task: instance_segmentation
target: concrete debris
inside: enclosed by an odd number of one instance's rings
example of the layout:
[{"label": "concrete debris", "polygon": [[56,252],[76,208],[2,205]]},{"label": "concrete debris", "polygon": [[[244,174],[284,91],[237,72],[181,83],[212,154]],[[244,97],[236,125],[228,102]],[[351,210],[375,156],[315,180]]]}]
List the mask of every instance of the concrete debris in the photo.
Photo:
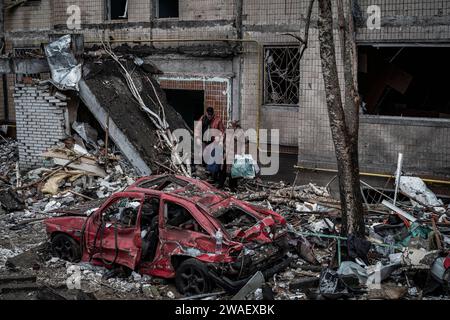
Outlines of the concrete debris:
[{"label": "concrete debris", "polygon": [[[368,230],[370,234],[369,241],[361,239],[368,264],[356,257],[345,257],[345,247],[342,248],[342,263],[336,267],[329,268],[336,264],[337,249],[333,244],[339,235],[340,222],[339,217],[335,210],[339,210],[339,202],[333,199],[326,190],[316,186],[290,186],[256,180],[245,182],[245,186],[240,187],[238,197],[250,200],[259,205],[269,207],[277,212],[282,212],[289,224],[290,232],[314,245],[303,252],[313,253],[320,262],[319,269],[311,274],[312,278],[297,280],[300,275],[305,276],[303,272],[299,274],[300,267],[313,266],[305,254],[299,254],[297,264],[283,273],[275,276],[269,281],[278,299],[301,299],[340,298],[352,296],[356,298],[391,299],[398,298],[415,299],[429,293],[422,283],[415,283],[410,277],[420,270],[429,273],[433,263],[438,263],[440,267],[433,267],[438,278],[443,279],[442,270],[446,271],[443,261],[449,254],[448,237],[449,229],[444,218],[440,219],[434,231],[431,223],[432,215],[436,213],[437,206],[427,205],[418,207],[414,199],[409,198],[409,202],[403,200],[395,205],[383,206],[387,202],[367,205],[368,211]],[[434,232],[442,238],[442,249],[432,251],[436,248]],[[313,207],[311,203],[322,206],[328,209],[323,211]],[[438,285],[435,294],[442,294],[443,285]],[[392,280],[399,289],[391,288],[387,282]],[[361,246],[353,242],[353,248],[346,248],[353,251]],[[441,207],[449,207],[442,202],[439,202]],[[323,270],[320,282],[318,281],[321,269]],[[404,272],[410,273],[408,278],[404,277]]]},{"label": "concrete debris", "polygon": [[73,130],[87,143],[93,146],[97,146],[97,141],[98,135],[97,131],[93,128],[87,123],[80,123],[76,121],[74,121],[72,125]]},{"label": "concrete debris", "polygon": [[421,179],[416,177],[402,176],[401,175],[400,180],[399,188],[406,196],[410,197],[414,206],[424,207],[422,206],[430,207],[437,211],[441,213],[445,213],[447,209],[445,209],[442,201],[437,198],[435,194],[431,191]]},{"label": "concrete debris", "polygon": [[342,262],[338,270],[337,269],[337,273],[341,278],[347,285],[351,286],[350,282],[354,282],[355,279],[359,284],[363,285],[367,283],[368,276],[367,274],[367,270],[356,263],[351,261],[345,261],[343,262]]},{"label": "concrete debris", "polygon": [[[389,213],[389,208],[378,205],[377,210],[385,210],[384,216],[368,212],[369,248],[366,265],[357,255],[352,259],[345,250],[357,250],[353,248],[346,248],[347,241],[342,240],[340,249],[336,244],[340,229],[339,204],[325,189],[315,185],[293,186],[254,179],[243,182],[238,188],[237,197],[250,200],[254,205],[271,209],[282,214],[287,221],[290,238],[289,246],[296,249],[286,254],[291,260],[286,269],[277,272],[254,285],[252,281],[242,287],[246,291],[237,295],[242,298],[255,300],[266,299],[268,288],[275,299],[337,299],[351,297],[358,299],[412,299],[425,298],[433,294],[442,294],[448,277],[448,244],[444,241],[447,231],[439,221],[436,230],[443,235],[442,249],[433,251],[434,232],[427,220],[423,220],[423,213],[411,204],[407,206],[399,203],[395,206],[415,219],[413,224],[409,218],[407,225],[402,219],[405,215]],[[104,278],[109,271],[105,268],[83,262],[77,263],[68,262],[51,256],[42,222],[46,218],[64,214],[90,216],[97,211],[104,199],[132,184],[136,179],[136,175],[118,154],[109,153],[110,157],[108,167],[103,166],[107,175],[103,178],[86,172],[65,168],[48,177],[53,172],[63,167],[40,168],[21,175],[22,185],[30,187],[17,189],[16,194],[25,200],[25,209],[6,213],[0,217],[0,228],[5,231],[0,235],[0,276],[10,276],[11,272],[30,273],[37,276],[36,288],[24,287],[22,291],[33,290],[40,292],[40,297],[72,299],[63,291],[51,291],[66,283],[68,268],[77,267],[81,274],[81,290],[77,296],[86,298],[99,298],[175,299],[180,296],[172,282],[134,272],[117,274]],[[16,189],[14,156],[9,155],[10,161],[2,164],[3,187],[10,191]],[[244,252],[253,259],[263,259],[272,252],[271,246],[256,248],[249,246]],[[432,292],[422,283],[416,281],[414,275],[418,272],[430,273],[437,283]],[[55,194],[43,193],[43,187],[58,173],[68,175],[56,183],[57,187]],[[191,299],[229,299],[234,296],[222,290],[220,294],[193,295]],[[87,147],[93,159],[99,159],[101,146]],[[193,258],[201,256],[204,252],[196,248],[187,248],[186,252]],[[242,229],[242,217],[237,221],[231,220],[237,230]],[[340,266],[337,259],[338,251],[342,249]],[[79,173],[77,178],[71,180],[73,170]],[[72,152],[72,158],[77,156],[75,149],[66,149]],[[10,148],[14,150],[14,141],[9,141]],[[178,189],[170,186],[166,188],[173,192]],[[43,284],[49,289],[42,289]]]},{"label": "concrete debris", "polygon": [[23,210],[25,207],[24,203],[19,197],[17,193],[11,190],[6,190],[4,191],[0,191],[0,206],[7,212],[11,212]]},{"label": "concrete debris", "polygon": [[[37,299],[230,299],[234,300],[299,299],[416,299],[441,295],[448,298],[450,259],[449,204],[431,191],[420,178],[401,176],[399,183],[400,196],[392,198],[364,182],[360,186],[381,195],[378,199],[365,197],[365,220],[368,237],[342,236],[341,202],[333,196],[328,188],[311,183],[300,185],[260,180],[256,163],[230,175],[251,178],[242,180],[233,194],[220,190],[204,182],[210,177],[203,166],[177,165],[173,161],[175,141],[165,135],[178,128],[188,127],[181,116],[169,104],[152,73],[158,73],[150,63],[127,52],[119,55],[104,46],[106,58],[89,57],[83,67],[83,80],[79,75],[80,67],[67,48],[71,36],[65,36],[47,46],[46,50],[55,86],[79,91],[79,97],[91,114],[91,120],[73,116],[65,139],[44,153],[42,167],[26,172],[18,167],[18,144],[12,139],[0,139],[0,295],[34,292]],[[55,92],[59,101],[71,102],[73,92]],[[76,294],[70,293],[68,279],[76,273]],[[179,205],[161,207],[158,199],[162,193],[168,204],[171,199]],[[121,228],[134,227],[136,234],[116,232]],[[61,59],[65,54],[72,63],[68,66]],[[126,248],[128,255],[119,254],[120,248]],[[190,215],[181,204],[189,204]],[[87,240],[85,233],[97,235]],[[116,247],[102,249],[113,242]],[[158,175],[138,177],[153,173]]]},{"label": "concrete debris", "polygon": [[245,300],[248,295],[256,290],[260,289],[261,291],[261,297],[262,295],[262,286],[265,282],[264,276],[259,270],[254,276],[250,278],[250,279],[239,291],[231,300]]},{"label": "concrete debris", "polygon": [[[376,289],[369,291],[367,298],[370,299],[397,300],[403,298],[407,293],[408,295],[408,287],[403,286],[399,286],[395,284],[383,284],[380,289]],[[415,292],[413,292],[414,294],[415,296]]]}]

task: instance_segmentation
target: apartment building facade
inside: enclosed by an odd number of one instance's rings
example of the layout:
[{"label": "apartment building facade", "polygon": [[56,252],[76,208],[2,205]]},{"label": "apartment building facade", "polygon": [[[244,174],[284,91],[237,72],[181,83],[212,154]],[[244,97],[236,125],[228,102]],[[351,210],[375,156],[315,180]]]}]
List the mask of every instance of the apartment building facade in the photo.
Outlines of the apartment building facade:
[{"label": "apartment building facade", "polygon": [[[148,58],[164,73],[159,76],[160,85],[165,89],[168,99],[189,123],[203,113],[206,107],[211,106],[226,120],[239,120],[244,128],[278,129],[280,133],[280,151],[297,154],[299,165],[312,168],[335,168],[335,158],[329,125],[322,78],[317,26],[318,12],[317,3],[314,4],[309,33],[308,47],[300,60],[299,43],[294,36],[303,36],[310,0],[113,0],[82,0],[78,1],[30,0],[4,2],[4,54],[19,58],[27,58],[39,53],[43,44],[48,43],[50,37],[70,33],[83,34],[85,48],[99,44],[101,39],[108,39],[114,46],[125,45],[149,51]],[[356,22],[356,42],[358,50],[358,81],[363,100],[360,122],[360,157],[363,170],[374,172],[392,173],[398,153],[403,152],[405,159],[405,170],[411,173],[445,177],[450,176],[450,101],[445,95],[445,87],[432,72],[445,73],[450,64],[445,58],[450,44],[450,5],[449,1],[425,0],[356,0],[352,12]],[[23,75],[10,73],[2,78],[0,120],[9,123],[16,122],[13,88]],[[336,25],[335,37],[339,72],[342,78],[343,71]]]}]

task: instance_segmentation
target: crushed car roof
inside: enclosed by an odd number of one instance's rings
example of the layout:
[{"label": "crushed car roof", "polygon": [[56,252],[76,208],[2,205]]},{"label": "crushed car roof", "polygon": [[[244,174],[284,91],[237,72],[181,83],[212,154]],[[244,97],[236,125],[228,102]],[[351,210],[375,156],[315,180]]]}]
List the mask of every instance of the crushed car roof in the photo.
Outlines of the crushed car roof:
[{"label": "crushed car roof", "polygon": [[231,195],[218,189],[203,181],[196,179],[182,176],[168,175],[151,176],[138,179],[136,182],[126,189],[126,191],[142,191],[151,189],[165,194],[169,194],[198,205],[205,208],[209,208],[221,202],[226,199],[231,198]]}]

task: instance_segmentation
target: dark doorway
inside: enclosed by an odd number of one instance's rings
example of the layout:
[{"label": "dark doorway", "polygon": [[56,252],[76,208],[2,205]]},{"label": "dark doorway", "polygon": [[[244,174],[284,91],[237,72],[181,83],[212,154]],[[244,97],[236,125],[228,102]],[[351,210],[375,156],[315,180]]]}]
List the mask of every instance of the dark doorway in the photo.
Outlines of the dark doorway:
[{"label": "dark doorway", "polygon": [[187,90],[165,89],[165,91],[168,103],[180,114],[192,130],[194,127],[194,121],[197,121],[203,115],[204,111],[204,91],[198,90]]},{"label": "dark doorway", "polygon": [[448,81],[442,81],[442,77],[450,73],[450,48],[446,47],[382,47],[360,46],[359,51],[359,71],[358,75],[360,92],[363,100],[363,111],[367,114],[410,117],[450,118],[450,99],[448,93]]}]

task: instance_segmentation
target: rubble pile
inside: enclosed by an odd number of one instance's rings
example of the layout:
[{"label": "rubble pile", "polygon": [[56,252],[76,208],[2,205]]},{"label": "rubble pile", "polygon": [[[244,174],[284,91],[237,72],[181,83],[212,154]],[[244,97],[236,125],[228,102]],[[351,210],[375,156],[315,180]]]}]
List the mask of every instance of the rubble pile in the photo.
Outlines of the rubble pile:
[{"label": "rubble pile", "polygon": [[61,152],[67,155],[67,159],[77,159],[74,161],[68,160],[65,165],[52,163],[52,157],[48,162],[48,166],[25,172],[18,171],[17,143],[11,139],[0,143],[2,161],[0,170],[0,227],[4,230],[13,230],[22,234],[22,236],[29,239],[20,242],[21,248],[16,247],[20,243],[14,243],[6,232],[1,233],[0,240],[10,242],[7,248],[1,246],[1,259],[17,254],[36,244],[39,240],[45,241],[45,235],[39,223],[44,219],[55,215],[54,210],[96,199],[103,199],[133,183],[136,175],[130,165],[117,154],[109,154],[109,163],[102,176],[91,172],[70,167],[83,165],[83,158],[88,157],[93,159],[99,169],[102,165],[102,156],[98,153],[84,151],[80,153],[76,145],[70,149],[64,143],[49,152],[52,153]]},{"label": "rubble pile", "polygon": [[[449,271],[443,267],[448,264],[450,242],[449,205],[434,195],[421,180],[413,177],[402,177],[399,190],[400,197],[395,203],[387,193],[375,201],[366,201],[366,239],[341,236],[340,202],[332,197],[328,189],[314,184],[294,185],[264,181],[257,179],[242,181],[234,197],[278,212],[286,219],[288,232],[291,236],[289,256],[292,260],[287,268],[264,280],[263,284],[252,285],[244,297],[257,300],[271,296],[276,299],[439,299],[448,298]],[[0,145],[2,152],[1,176],[0,253],[0,278],[11,273],[25,275],[31,272],[37,276],[37,283],[52,288],[65,287],[69,269],[77,268],[84,293],[96,298],[119,299],[172,299],[180,297],[172,282],[135,273],[119,275],[105,268],[85,263],[71,263],[50,256],[47,239],[42,220],[86,203],[86,208],[91,208],[115,192],[122,190],[135,181],[136,175],[132,168],[111,145],[107,154],[101,141],[87,143],[87,137],[75,136],[46,153],[49,166],[17,174],[17,144],[12,140],[3,141]],[[214,292],[201,299],[227,299],[233,297],[228,292]],[[250,222],[237,216],[231,223],[236,227]],[[263,256],[270,246],[260,249]],[[60,163],[54,159],[67,160]]]},{"label": "rubble pile", "polygon": [[[436,299],[449,298],[448,288],[450,277],[449,269],[445,273],[444,264],[449,264],[450,234],[450,225],[448,221],[450,206],[437,198],[419,178],[402,176],[399,192],[405,196],[394,207],[388,195],[381,197],[378,203],[366,203],[365,219],[367,239],[360,239],[350,236],[346,238],[340,236],[340,202],[331,197],[328,189],[311,184],[302,186],[290,186],[283,183],[274,183],[250,180],[245,182],[236,196],[282,214],[287,220],[290,233],[301,240],[298,246],[298,254],[293,254],[294,261],[289,268],[267,280],[277,299],[335,299],[340,298],[363,299]],[[253,300],[257,295],[249,296]]]},{"label": "rubble pile", "polygon": [[[81,121],[79,116],[71,122],[72,135],[41,155],[45,160],[42,167],[26,172],[19,170],[16,141],[2,138],[0,144],[0,300],[5,292],[18,292],[48,299],[70,299],[74,297],[72,289],[77,289],[74,299],[172,299],[180,297],[175,287],[181,292],[201,294],[183,298],[198,299],[448,299],[450,283],[450,205],[435,195],[420,178],[401,175],[399,167],[394,196],[360,181],[365,207],[364,217],[366,232],[364,237],[342,235],[341,203],[331,195],[327,187],[270,182],[259,179],[242,179],[234,198],[196,179],[185,180],[170,176],[144,178],[137,184],[139,188],[153,188],[187,201],[196,214],[187,214],[182,205],[166,206],[163,212],[158,203],[144,201],[158,196],[140,194],[143,202],[129,201],[122,193],[103,211],[95,211],[109,196],[133,184],[139,175],[125,158],[132,162],[133,156],[119,152],[120,144],[132,145],[143,162],[154,173],[180,173],[187,179],[193,170],[197,179],[206,180],[208,176],[202,166],[195,168],[172,159],[179,157],[171,130],[187,127],[185,121],[167,102],[153,75],[159,73],[152,65],[131,54],[123,53],[118,55],[105,45],[106,58],[93,55],[82,65],[68,64],[64,56],[76,61],[69,51],[70,36],[57,40],[65,43],[63,52],[56,42],[46,50],[56,87],[66,88],[64,73],[76,72],[73,89],[77,92],[83,66],[85,95],[100,100],[107,115],[106,124],[102,126],[99,114]],[[101,240],[105,229],[113,226],[115,231],[115,254],[106,259],[105,246],[96,246],[97,235],[91,239],[97,252],[89,252],[90,261],[97,259],[98,264],[69,262],[50,256],[54,253],[69,251],[69,255],[58,255],[72,261],[79,261],[82,256],[86,232],[100,234]],[[164,272],[171,275],[175,268],[175,281],[168,281],[136,273],[138,261],[153,263],[171,260],[176,258]],[[130,244],[123,238],[126,247],[120,247],[117,235],[120,225],[140,233],[142,245]],[[213,238],[203,238],[198,219],[210,220],[213,215],[219,226]],[[161,259],[143,259],[162,243],[176,243],[175,248],[168,248]],[[182,236],[164,240],[161,230],[169,226],[183,231]],[[109,131],[110,121],[127,136],[128,140],[113,138],[114,130]],[[220,278],[225,272],[238,278],[237,285],[231,285]],[[225,290],[208,293],[211,278]],[[52,238],[51,250],[44,225],[44,221],[60,220],[61,224],[50,222],[47,226]],[[196,284],[199,279],[193,272],[194,268],[204,275],[203,290]],[[130,258],[118,261],[119,250],[125,248]],[[205,255],[209,258],[207,268],[198,257]],[[228,248],[223,251],[223,239],[226,232]],[[90,217],[99,218],[102,224],[91,223]],[[98,260],[110,262],[99,268]],[[139,213],[142,219],[140,227],[136,223]],[[370,196],[363,191],[368,190],[378,196]],[[159,225],[159,219],[167,219],[164,225]],[[74,226],[83,219],[82,228]],[[65,216],[60,219],[47,219],[55,216]],[[239,241],[239,245],[229,246],[234,241]],[[104,133],[94,127],[106,128]],[[228,258],[223,260],[225,250]]]},{"label": "rubble pile", "polygon": [[[136,173],[131,165],[110,145],[107,162],[103,142],[88,143],[75,134],[76,143],[72,137],[45,153],[47,166],[18,174],[17,165],[18,157],[17,142],[11,139],[0,141],[1,156],[0,179],[0,255],[0,278],[5,274],[8,278],[10,273],[22,275],[32,272],[37,275],[37,282],[51,288],[66,287],[67,271],[73,264],[50,256],[45,230],[42,222],[47,218],[60,215],[65,211],[70,211],[73,207],[82,208],[84,202],[90,209],[94,201],[99,205],[112,194],[122,190],[136,180]],[[136,273],[124,278],[113,277],[105,280],[108,269],[80,263],[81,278],[84,293],[91,293],[97,298],[107,298],[114,299],[126,297],[140,299],[148,299],[175,298],[174,289],[169,287],[160,279],[152,279],[148,276],[142,277]],[[44,294],[42,288],[38,286],[37,296]],[[16,295],[3,298],[22,298]],[[89,160],[90,167],[84,167]],[[69,298],[66,293],[57,291]],[[59,159],[65,160],[62,164]],[[104,172],[98,175],[99,170]]]},{"label": "rubble pile", "polygon": [[145,299],[154,299],[175,298],[174,291],[161,279],[148,276],[142,276],[134,271],[130,275],[108,276],[111,272],[103,267],[94,266],[88,263],[79,263],[75,264],[53,257],[45,263],[46,267],[54,272],[54,276],[49,278],[42,274],[42,281],[48,285],[54,287],[65,283],[67,279],[67,273],[60,271],[71,270],[75,270],[80,273],[79,283],[85,293],[89,293],[99,299],[111,298],[114,299],[122,298]]},{"label": "rubble pile", "polygon": [[25,173],[18,173],[14,157],[2,163],[2,186],[0,199],[15,199],[17,203],[13,206],[10,202],[2,201],[2,207],[9,212],[19,211],[26,207],[22,205],[17,205],[23,200],[27,209],[36,213],[46,213],[59,208],[88,200],[108,197],[113,193],[121,190],[132,183],[136,174],[132,168],[117,152],[108,154],[108,163],[106,167],[102,149],[88,151],[76,143],[69,148],[67,141],[43,154],[47,159],[47,166],[35,169]]},{"label": "rubble pile", "polygon": [[0,188],[6,188],[12,185],[16,185],[16,180],[17,178],[16,173],[16,169],[18,158],[18,144],[15,140],[8,138],[4,138],[0,136],[1,140],[0,141]]}]

